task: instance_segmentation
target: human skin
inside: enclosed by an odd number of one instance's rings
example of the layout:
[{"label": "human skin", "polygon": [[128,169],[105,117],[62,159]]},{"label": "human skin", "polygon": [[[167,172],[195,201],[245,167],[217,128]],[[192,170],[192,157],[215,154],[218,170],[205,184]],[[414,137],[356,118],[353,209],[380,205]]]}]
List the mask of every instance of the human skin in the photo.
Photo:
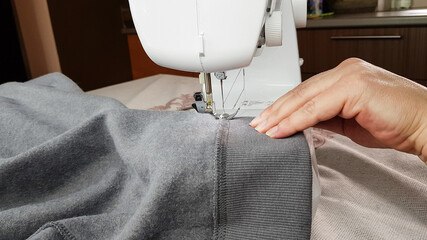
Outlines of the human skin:
[{"label": "human skin", "polygon": [[280,138],[287,137],[312,126],[330,130],[348,137],[358,144],[368,147],[383,148],[393,148],[400,151],[418,155],[423,162],[427,162],[427,88],[421,85],[357,58],[351,58],[344,61],[336,67],[328,71],[319,74],[305,81],[289,92],[284,95],[264,111],[249,124],[259,132],[264,133],[273,138]]}]

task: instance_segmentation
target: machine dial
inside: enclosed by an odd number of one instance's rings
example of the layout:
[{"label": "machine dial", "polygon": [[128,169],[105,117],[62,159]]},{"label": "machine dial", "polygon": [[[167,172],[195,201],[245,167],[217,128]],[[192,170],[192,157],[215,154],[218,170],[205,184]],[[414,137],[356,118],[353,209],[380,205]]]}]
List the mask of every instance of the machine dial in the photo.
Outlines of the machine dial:
[{"label": "machine dial", "polygon": [[265,28],[265,36],[266,46],[271,47],[277,46],[281,46],[282,44],[282,12],[280,11],[274,11],[269,18],[266,19]]}]

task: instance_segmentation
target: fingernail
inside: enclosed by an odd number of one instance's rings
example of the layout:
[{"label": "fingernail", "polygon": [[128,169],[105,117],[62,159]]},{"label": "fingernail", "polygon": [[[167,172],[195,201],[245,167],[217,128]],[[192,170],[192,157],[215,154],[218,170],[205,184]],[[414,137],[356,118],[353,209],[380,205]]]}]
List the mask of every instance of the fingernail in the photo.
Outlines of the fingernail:
[{"label": "fingernail", "polygon": [[253,126],[259,123],[261,119],[260,116],[257,116],[257,117],[253,119],[250,123],[250,126]]},{"label": "fingernail", "polygon": [[267,120],[266,120],[262,122],[255,128],[258,132],[260,132],[265,128],[267,124]]},{"label": "fingernail", "polygon": [[270,130],[266,132],[266,135],[272,138],[275,137],[277,130],[278,132],[278,127],[276,126],[270,129]]}]

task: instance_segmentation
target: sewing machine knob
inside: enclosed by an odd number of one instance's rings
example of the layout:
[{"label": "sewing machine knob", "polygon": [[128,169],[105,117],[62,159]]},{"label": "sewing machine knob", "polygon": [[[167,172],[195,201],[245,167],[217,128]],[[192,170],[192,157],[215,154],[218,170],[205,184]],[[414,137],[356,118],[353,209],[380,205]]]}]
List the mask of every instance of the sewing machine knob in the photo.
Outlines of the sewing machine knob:
[{"label": "sewing machine knob", "polygon": [[274,11],[269,18],[267,18],[265,25],[265,34],[266,46],[271,47],[277,46],[281,46],[282,44],[282,12],[280,11]]},{"label": "sewing machine knob", "polygon": [[217,79],[222,80],[228,79],[227,78],[227,76],[225,72],[215,72],[214,75]]}]

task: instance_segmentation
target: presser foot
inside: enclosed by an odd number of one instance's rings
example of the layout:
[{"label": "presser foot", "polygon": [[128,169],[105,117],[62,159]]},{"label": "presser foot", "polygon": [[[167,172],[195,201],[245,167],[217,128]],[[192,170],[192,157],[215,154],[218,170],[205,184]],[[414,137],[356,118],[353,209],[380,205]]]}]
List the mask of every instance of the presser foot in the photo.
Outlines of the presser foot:
[{"label": "presser foot", "polygon": [[195,100],[195,102],[192,106],[197,112],[202,113],[213,113],[213,109],[212,105],[207,103],[204,99],[203,94],[200,92],[196,92],[193,96]]},{"label": "presser foot", "polygon": [[235,112],[231,114],[225,113],[216,113],[212,110],[214,109],[213,106],[206,103],[203,98],[203,94],[200,92],[198,92],[194,94],[195,103],[191,106],[199,113],[208,113],[212,114],[215,118],[219,119],[223,119],[230,120],[234,118],[237,114],[239,112],[240,108],[238,108]]},{"label": "presser foot", "polygon": [[215,113],[213,114],[217,119],[221,119],[232,120],[237,114],[240,109],[241,108],[237,109],[234,113],[230,114],[226,113]]}]

